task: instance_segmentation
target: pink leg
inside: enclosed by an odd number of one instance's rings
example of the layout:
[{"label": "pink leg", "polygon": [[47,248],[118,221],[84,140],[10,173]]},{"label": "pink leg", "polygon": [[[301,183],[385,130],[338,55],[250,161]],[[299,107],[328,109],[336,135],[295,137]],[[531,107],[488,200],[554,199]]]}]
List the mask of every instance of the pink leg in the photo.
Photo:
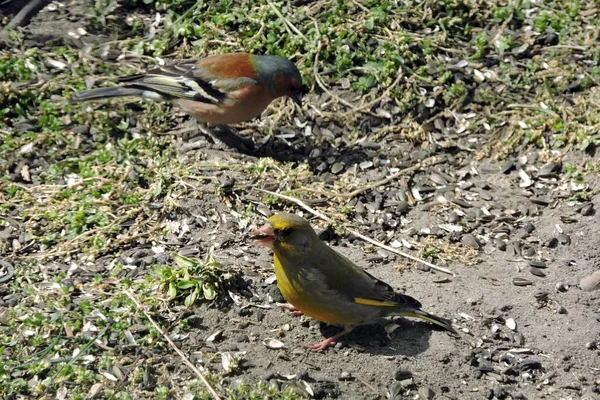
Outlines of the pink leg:
[{"label": "pink leg", "polygon": [[289,303],[285,304],[282,304],[278,306],[283,310],[287,310],[292,312],[290,313],[294,316],[300,316],[304,314],[302,313],[304,312],[300,311],[291,304]]},{"label": "pink leg", "polygon": [[319,352],[329,347],[335,346],[336,342],[336,339],[350,332],[350,330],[345,329],[331,337],[328,338],[316,344],[304,346],[304,348],[312,350],[316,352]]}]

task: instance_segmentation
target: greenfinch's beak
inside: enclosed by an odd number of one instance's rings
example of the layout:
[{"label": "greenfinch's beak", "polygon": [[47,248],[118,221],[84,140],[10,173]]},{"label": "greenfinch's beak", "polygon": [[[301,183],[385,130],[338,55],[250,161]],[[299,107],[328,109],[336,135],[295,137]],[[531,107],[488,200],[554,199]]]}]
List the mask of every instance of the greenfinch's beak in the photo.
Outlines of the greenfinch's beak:
[{"label": "greenfinch's beak", "polygon": [[275,232],[271,224],[267,223],[260,228],[256,231],[255,231],[251,237],[254,245],[269,247],[273,247],[273,242],[275,239]]}]

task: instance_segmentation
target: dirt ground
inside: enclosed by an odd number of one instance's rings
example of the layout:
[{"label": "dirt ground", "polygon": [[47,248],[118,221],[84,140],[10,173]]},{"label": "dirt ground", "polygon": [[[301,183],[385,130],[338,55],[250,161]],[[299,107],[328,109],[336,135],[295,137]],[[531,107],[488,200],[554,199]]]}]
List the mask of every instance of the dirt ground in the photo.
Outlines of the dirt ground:
[{"label": "dirt ground", "polygon": [[[328,244],[394,288],[421,301],[424,310],[453,320],[463,337],[457,339],[425,322],[401,318],[361,327],[344,337],[336,347],[317,354],[302,348],[338,331],[305,317],[295,317],[275,305],[283,301],[274,281],[270,250],[252,246],[247,237],[272,213],[285,210],[305,216],[318,231],[327,225],[294,203],[264,204],[264,193],[249,189],[255,184],[246,173],[234,168],[203,170],[200,175],[211,174],[225,191],[217,192],[214,180],[206,179],[196,187],[202,195],[192,199],[180,199],[179,208],[164,220],[172,230],[153,242],[139,242],[120,252],[97,257],[94,271],[109,271],[117,257],[137,266],[122,276],[142,281],[150,269],[143,259],[160,262],[165,254],[178,253],[200,258],[214,245],[216,259],[240,277],[229,289],[230,296],[189,308],[173,305],[167,321],[187,321],[191,329],[171,337],[186,355],[211,371],[221,371],[224,353],[240,358],[236,372],[222,378],[221,385],[263,381],[282,390],[292,389],[302,397],[358,399],[600,399],[600,291],[581,291],[579,280],[600,269],[599,220],[600,199],[596,193],[588,202],[573,201],[571,195],[600,185],[598,176],[590,177],[584,190],[562,176],[566,164],[598,163],[599,156],[594,151],[565,153],[527,148],[501,162],[475,157],[480,137],[433,138],[419,149],[396,139],[393,134],[378,134],[380,125],[390,121],[365,116],[364,139],[353,143],[310,135],[289,138],[275,135],[266,140],[252,132],[243,136],[256,147],[246,154],[199,136],[203,146],[189,150],[180,148],[179,162],[183,165],[245,166],[268,156],[284,161],[308,160],[301,179],[318,192],[319,205],[335,202],[324,194],[335,188],[350,191],[385,178],[424,159],[423,166],[407,174],[410,195],[418,198],[405,204],[405,182],[396,180],[376,186],[348,200],[346,225],[387,244],[404,243],[399,249],[450,269],[454,276],[435,271],[346,234],[326,234]],[[138,356],[150,361],[157,380],[177,387],[175,399],[194,393],[186,383],[195,378],[166,344],[161,350],[140,351]],[[66,40],[42,11],[27,28],[40,40]],[[317,120],[307,107],[300,120],[340,138],[341,127]],[[284,192],[287,182],[266,177],[260,181],[262,189]],[[309,94],[305,101],[317,107],[326,99],[320,94]],[[270,339],[279,339],[285,347],[272,350],[263,344]],[[81,270],[70,277],[90,281],[95,274]],[[153,255],[153,246],[164,247],[163,255]],[[308,200],[307,192],[295,191],[295,197]],[[424,249],[437,249],[436,257],[429,257]],[[251,204],[256,211],[252,216],[245,212]],[[55,260],[48,264],[49,271],[61,262]]]}]

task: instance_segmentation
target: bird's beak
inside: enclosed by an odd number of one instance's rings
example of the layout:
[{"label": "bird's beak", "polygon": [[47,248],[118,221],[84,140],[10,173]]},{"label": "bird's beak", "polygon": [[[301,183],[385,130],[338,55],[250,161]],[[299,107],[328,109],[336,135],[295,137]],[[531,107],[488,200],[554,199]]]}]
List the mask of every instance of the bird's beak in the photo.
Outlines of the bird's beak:
[{"label": "bird's beak", "polygon": [[289,96],[297,105],[301,107],[302,105],[302,93],[298,92],[299,93],[294,93]]},{"label": "bird's beak", "polygon": [[254,241],[253,242],[254,245],[263,246],[273,248],[273,242],[275,239],[275,233],[273,228],[271,224],[267,223],[255,231],[251,237]]}]

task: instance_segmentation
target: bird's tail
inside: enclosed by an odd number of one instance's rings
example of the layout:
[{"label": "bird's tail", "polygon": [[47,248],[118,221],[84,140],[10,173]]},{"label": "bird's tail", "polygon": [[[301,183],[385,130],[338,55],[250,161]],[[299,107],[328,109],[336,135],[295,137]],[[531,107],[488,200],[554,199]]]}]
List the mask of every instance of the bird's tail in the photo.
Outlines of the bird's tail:
[{"label": "bird's tail", "polygon": [[136,88],[121,86],[114,86],[116,87],[99,88],[82,91],[75,93],[72,97],[72,101],[76,102],[80,102],[101,99],[115,97],[131,96],[148,97],[147,95],[148,91],[140,88]]},{"label": "bird's tail", "polygon": [[404,310],[394,313],[394,315],[398,315],[412,317],[421,319],[429,322],[439,326],[449,331],[455,335],[458,335],[458,332],[454,329],[450,320],[445,318],[439,317],[421,310],[416,308],[409,310]]}]

